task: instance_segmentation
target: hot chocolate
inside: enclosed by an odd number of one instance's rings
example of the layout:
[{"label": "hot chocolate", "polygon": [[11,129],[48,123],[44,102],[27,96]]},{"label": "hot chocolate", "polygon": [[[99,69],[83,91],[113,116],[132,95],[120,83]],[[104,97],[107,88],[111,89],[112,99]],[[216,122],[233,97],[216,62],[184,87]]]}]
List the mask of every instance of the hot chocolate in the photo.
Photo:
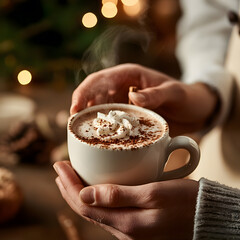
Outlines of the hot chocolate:
[{"label": "hot chocolate", "polygon": [[136,110],[124,108],[118,108],[110,109],[105,108],[103,109],[99,109],[96,111],[88,112],[80,116],[70,123],[70,129],[79,140],[98,147],[106,149],[137,149],[142,147],[147,146],[157,141],[163,135],[164,131],[164,127],[158,119],[151,115],[147,113]]},{"label": "hot chocolate", "polygon": [[[168,123],[158,114],[150,110],[129,104],[112,103],[108,103],[90,107],[83,110],[70,117],[68,124],[68,150],[69,156],[72,166],[86,184],[100,184],[109,183],[127,185],[134,185],[143,184],[155,181],[165,180],[184,177],[192,172],[197,166],[199,159],[199,149],[196,143],[191,139],[184,136],[179,136],[172,139],[169,135]],[[190,154],[190,160],[184,166],[165,173],[164,168],[170,154],[175,150],[181,148],[188,150]]]}]

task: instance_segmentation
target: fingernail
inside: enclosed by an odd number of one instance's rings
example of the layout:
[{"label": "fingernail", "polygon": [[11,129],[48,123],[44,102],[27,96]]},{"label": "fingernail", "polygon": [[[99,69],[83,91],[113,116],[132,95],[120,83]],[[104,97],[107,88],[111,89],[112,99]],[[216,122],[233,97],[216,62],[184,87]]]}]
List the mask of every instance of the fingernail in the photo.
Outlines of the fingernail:
[{"label": "fingernail", "polygon": [[142,103],[140,102],[145,102],[146,100],[146,98],[144,94],[135,92],[131,92],[129,93],[131,98],[137,102]]},{"label": "fingernail", "polygon": [[58,166],[55,164],[57,163],[53,164],[54,171],[55,170],[58,174]]},{"label": "fingernail", "polygon": [[73,105],[70,107],[70,115],[73,115],[75,112],[75,107],[77,106]]},{"label": "fingernail", "polygon": [[87,187],[83,189],[80,192],[80,197],[83,202],[87,204],[93,204],[95,201],[95,189],[92,187]]}]

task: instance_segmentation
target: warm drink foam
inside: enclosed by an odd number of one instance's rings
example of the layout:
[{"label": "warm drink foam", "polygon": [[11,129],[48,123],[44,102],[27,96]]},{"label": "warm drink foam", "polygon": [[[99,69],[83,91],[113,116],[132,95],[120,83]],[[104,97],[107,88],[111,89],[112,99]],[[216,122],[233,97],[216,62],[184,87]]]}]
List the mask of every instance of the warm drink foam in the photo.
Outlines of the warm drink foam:
[{"label": "warm drink foam", "polygon": [[159,120],[149,114],[135,110],[125,109],[118,109],[110,110],[102,109],[97,111],[89,113],[84,114],[78,117],[72,124],[71,128],[76,137],[82,141],[92,145],[95,145],[101,148],[114,149],[137,149],[137,148],[149,145],[154,142],[158,139],[163,135],[163,127]]},{"label": "warm drink foam", "polygon": [[[108,114],[104,114],[99,112],[98,111],[97,116],[98,117],[93,120],[93,124],[94,130],[96,130],[93,135],[96,135],[104,141],[114,139],[129,139],[130,136],[136,136],[140,134],[139,131],[139,120],[134,117],[126,113],[127,112],[117,110],[113,111],[111,110]],[[87,129],[89,126],[89,124],[87,124]],[[84,128],[84,123],[83,126]]]}]

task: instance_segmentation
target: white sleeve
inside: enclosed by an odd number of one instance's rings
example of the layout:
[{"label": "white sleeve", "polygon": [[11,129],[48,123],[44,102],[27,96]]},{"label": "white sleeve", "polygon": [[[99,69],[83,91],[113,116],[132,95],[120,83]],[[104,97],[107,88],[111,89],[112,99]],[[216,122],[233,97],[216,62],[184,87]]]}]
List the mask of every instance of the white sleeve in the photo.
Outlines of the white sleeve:
[{"label": "white sleeve", "polygon": [[238,0],[180,0],[181,6],[183,13],[182,17],[178,25],[177,31],[178,37],[178,45],[176,50],[176,54],[179,60],[183,72],[182,81],[188,84],[199,82],[203,82],[218,92],[221,103],[220,113],[214,125],[221,123],[225,119],[230,107],[230,96],[233,82],[230,74],[224,67],[224,66],[228,43],[231,33],[232,27],[228,20],[227,15],[229,10],[238,11]]}]

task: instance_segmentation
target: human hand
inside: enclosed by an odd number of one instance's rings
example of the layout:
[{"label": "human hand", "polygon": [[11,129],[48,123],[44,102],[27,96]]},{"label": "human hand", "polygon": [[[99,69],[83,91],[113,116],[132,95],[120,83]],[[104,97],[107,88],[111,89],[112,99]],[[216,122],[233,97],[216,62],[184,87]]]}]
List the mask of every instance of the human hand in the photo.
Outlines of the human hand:
[{"label": "human hand", "polygon": [[[198,83],[190,85],[185,84],[159,72],[136,64],[123,64],[117,66],[99,71],[88,76],[75,90],[72,97],[71,115],[89,106],[104,103],[116,102],[123,103],[128,103],[128,96],[133,104],[153,110],[164,117],[170,126],[170,134],[173,136],[197,131],[205,127],[206,122],[214,111],[218,100],[217,94],[213,93],[204,83]],[[140,91],[136,92],[128,93],[130,86],[137,86]]]},{"label": "human hand", "polygon": [[59,176],[55,179],[63,197],[75,212],[84,218],[100,226],[107,231],[111,233],[121,240],[161,239],[165,240],[180,239],[192,239],[194,215],[198,188],[198,182],[191,180],[185,180],[183,179],[151,183],[145,185],[133,186],[126,186],[107,184],[97,185],[85,187],[78,176],[72,168],[69,162],[58,162],[53,165]]}]

